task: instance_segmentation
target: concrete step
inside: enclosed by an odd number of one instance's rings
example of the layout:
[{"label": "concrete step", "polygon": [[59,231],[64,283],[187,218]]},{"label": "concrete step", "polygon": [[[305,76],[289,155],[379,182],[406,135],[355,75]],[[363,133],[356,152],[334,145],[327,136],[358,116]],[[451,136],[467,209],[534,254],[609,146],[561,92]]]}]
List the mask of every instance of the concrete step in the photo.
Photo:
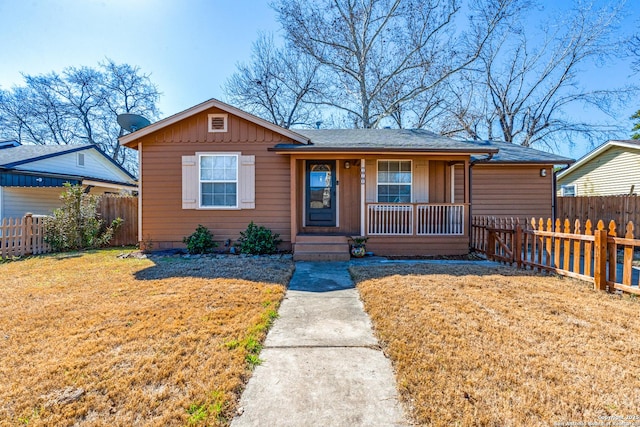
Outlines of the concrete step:
[{"label": "concrete step", "polygon": [[301,252],[295,251],[293,257],[294,261],[347,261],[351,258],[349,252]]},{"label": "concrete step", "polygon": [[296,243],[347,243],[348,239],[347,236],[333,235],[296,235]]},{"label": "concrete step", "polygon": [[295,245],[295,251],[298,252],[349,252],[349,245],[345,243],[303,243],[297,242]]},{"label": "concrete step", "polygon": [[334,235],[297,235],[294,247],[294,260],[317,261],[345,261],[350,259],[350,248],[346,236]]}]

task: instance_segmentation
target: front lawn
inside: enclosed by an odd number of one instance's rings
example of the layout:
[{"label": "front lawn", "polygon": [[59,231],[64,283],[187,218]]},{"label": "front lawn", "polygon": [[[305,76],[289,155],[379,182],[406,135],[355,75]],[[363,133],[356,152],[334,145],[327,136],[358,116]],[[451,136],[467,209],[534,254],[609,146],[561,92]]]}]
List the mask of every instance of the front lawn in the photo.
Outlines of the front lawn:
[{"label": "front lawn", "polygon": [[578,280],[539,276],[509,268],[468,265],[405,265],[353,267],[351,271],[387,355],[392,359],[401,396],[414,421],[422,425],[446,426],[455,425],[530,426],[575,423],[606,425],[610,422],[638,423],[640,394],[640,305],[634,297],[620,297],[593,291],[590,284]]},{"label": "front lawn", "polygon": [[116,256],[123,250],[103,250],[36,257],[0,265],[0,425],[49,425],[170,426],[226,424],[233,415],[238,398],[250,373],[251,363],[256,363],[260,344],[284,294],[285,286],[293,272],[293,263],[289,260],[242,258],[223,259],[195,258],[120,259]]}]

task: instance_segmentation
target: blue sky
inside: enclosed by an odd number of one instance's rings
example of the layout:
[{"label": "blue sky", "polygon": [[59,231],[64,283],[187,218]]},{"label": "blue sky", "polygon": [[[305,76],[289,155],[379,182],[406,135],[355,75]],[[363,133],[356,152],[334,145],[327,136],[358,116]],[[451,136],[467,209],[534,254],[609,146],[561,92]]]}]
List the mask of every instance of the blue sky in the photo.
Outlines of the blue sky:
[{"label": "blue sky", "polygon": [[[23,83],[20,73],[35,74],[59,71],[68,66],[94,66],[108,56],[117,63],[127,63],[138,66],[146,73],[150,73],[153,81],[163,93],[159,106],[163,117],[173,114],[213,97],[223,99],[222,84],[235,71],[236,63],[249,60],[252,43],[261,31],[279,31],[275,13],[269,7],[266,0],[0,0],[0,88],[6,89]],[[615,85],[636,79],[625,61],[587,70],[584,79],[585,83]],[[629,0],[628,11],[622,25],[622,30],[628,30],[639,24],[640,1]],[[561,153],[577,159],[590,149],[584,144],[578,143],[574,149]],[[640,107],[639,102],[622,113],[619,120],[631,127],[628,117]],[[566,7],[571,1],[544,0],[550,5],[560,4]],[[575,115],[591,113],[576,110]]]}]

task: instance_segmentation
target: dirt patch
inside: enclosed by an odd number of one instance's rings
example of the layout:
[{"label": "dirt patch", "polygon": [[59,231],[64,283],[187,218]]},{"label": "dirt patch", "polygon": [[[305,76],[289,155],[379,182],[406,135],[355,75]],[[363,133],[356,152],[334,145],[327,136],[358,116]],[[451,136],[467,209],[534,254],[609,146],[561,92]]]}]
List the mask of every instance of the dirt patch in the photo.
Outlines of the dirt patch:
[{"label": "dirt patch", "polygon": [[535,275],[505,267],[423,264],[373,267],[355,267],[351,270],[384,349],[393,362],[401,395],[416,423],[435,426],[462,425],[529,426],[559,423],[599,423],[611,416],[637,417],[640,404],[640,322],[638,314],[640,305],[634,297],[620,297],[593,291],[588,283],[570,279]]},{"label": "dirt patch", "polygon": [[226,425],[234,413],[237,400],[251,372],[249,363],[275,314],[293,270],[293,263],[286,259],[254,258],[223,260],[212,258],[118,258],[121,250],[42,256],[0,266],[0,425],[108,425],[119,426],[142,425]]}]

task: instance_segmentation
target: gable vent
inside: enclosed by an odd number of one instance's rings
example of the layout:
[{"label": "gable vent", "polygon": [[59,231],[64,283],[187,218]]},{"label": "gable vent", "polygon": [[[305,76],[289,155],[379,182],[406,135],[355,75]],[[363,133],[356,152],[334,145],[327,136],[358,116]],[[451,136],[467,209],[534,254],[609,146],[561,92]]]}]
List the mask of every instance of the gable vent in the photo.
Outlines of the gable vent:
[{"label": "gable vent", "polygon": [[77,165],[80,166],[84,166],[85,164],[85,162],[84,153],[78,153],[77,156]]},{"label": "gable vent", "polygon": [[227,114],[208,114],[208,132],[227,132],[227,121],[228,117]]}]

